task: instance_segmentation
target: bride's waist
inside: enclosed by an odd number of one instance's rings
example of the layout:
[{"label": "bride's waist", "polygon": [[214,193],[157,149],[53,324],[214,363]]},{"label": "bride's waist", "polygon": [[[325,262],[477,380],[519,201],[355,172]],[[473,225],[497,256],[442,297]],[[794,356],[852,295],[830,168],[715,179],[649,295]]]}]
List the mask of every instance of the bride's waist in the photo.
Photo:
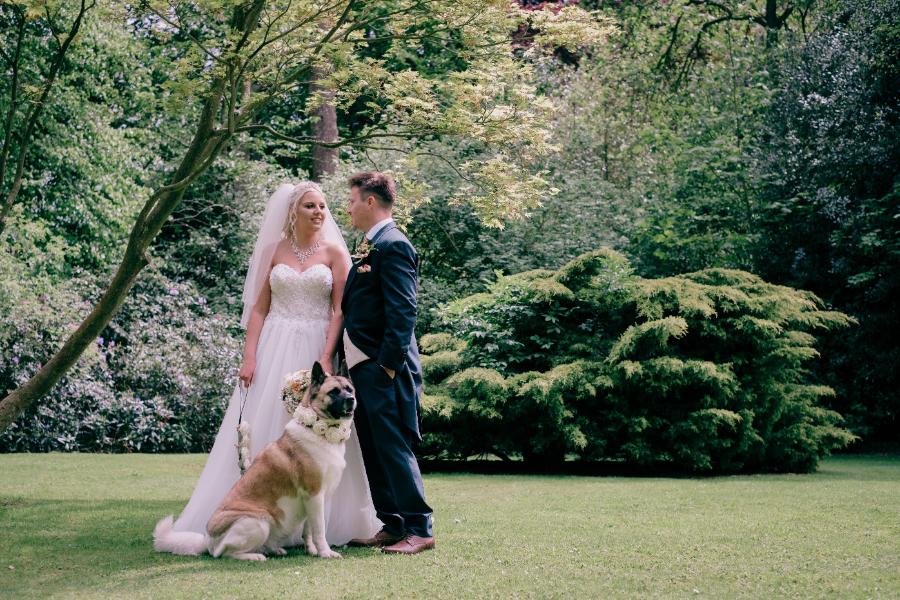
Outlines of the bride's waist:
[{"label": "bride's waist", "polygon": [[289,313],[284,312],[270,311],[265,320],[264,325],[272,324],[276,323],[284,325],[291,325],[295,326],[312,325],[320,326],[330,320],[330,315],[325,314],[317,315],[307,313],[303,314]]}]

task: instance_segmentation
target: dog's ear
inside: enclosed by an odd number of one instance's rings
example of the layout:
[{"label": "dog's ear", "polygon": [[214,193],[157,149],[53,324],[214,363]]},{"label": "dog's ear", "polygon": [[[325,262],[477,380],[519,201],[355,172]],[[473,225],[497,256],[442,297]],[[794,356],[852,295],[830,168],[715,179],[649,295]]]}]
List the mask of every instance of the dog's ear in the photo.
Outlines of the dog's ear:
[{"label": "dog's ear", "polygon": [[311,382],[313,386],[318,387],[322,385],[326,379],[326,375],[320,363],[317,360],[312,367],[311,378]]},{"label": "dog's ear", "polygon": [[339,376],[346,378],[349,378],[349,372],[347,366],[347,362],[343,359],[340,364],[339,372]]}]

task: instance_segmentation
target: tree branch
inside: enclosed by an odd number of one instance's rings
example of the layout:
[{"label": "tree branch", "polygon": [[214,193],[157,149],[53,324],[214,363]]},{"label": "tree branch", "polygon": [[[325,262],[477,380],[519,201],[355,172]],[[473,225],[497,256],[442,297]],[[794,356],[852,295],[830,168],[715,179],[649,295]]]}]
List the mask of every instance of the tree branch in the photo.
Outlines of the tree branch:
[{"label": "tree branch", "polygon": [[47,23],[48,28],[59,46],[63,45],[61,39],[60,41],[59,35],[54,26],[53,22],[53,18],[50,13],[49,3],[45,3],[44,6]]},{"label": "tree branch", "polygon": [[278,139],[299,145],[309,145],[316,144],[328,147],[339,147],[354,144],[357,142],[379,138],[403,138],[408,139],[428,132],[404,132],[398,133],[378,132],[347,138],[333,142],[326,142],[318,139],[313,136],[294,137],[278,131],[269,125],[265,124],[253,124],[236,128],[235,133],[254,131],[264,131]]},{"label": "tree branch", "polygon": [[315,55],[319,53],[324,45],[328,43],[334,35],[337,30],[345,23],[354,4],[354,0],[349,0],[344,10],[341,15],[335,23],[322,39],[321,38],[311,53]]},{"label": "tree branch", "polygon": [[40,98],[33,106],[26,120],[26,128],[20,139],[19,153],[15,175],[10,189],[0,210],[0,233],[4,230],[8,214],[18,195],[21,185],[27,151],[39,118],[42,112],[52,87],[63,64],[66,53],[79,31],[86,12],[95,6],[94,2],[87,6],[85,0],[81,0],[78,14],[72,25],[66,38],[61,46],[57,49],[51,69],[45,81]]},{"label": "tree branch", "polygon": [[[14,117],[18,107],[19,73],[19,64],[21,53],[21,46],[24,35],[26,21],[24,15],[20,14],[20,18],[18,26],[16,43],[13,57],[10,61],[12,70],[12,76],[10,102],[5,123],[5,129],[2,150],[0,150],[0,190],[4,189],[7,162],[10,148]],[[0,225],[0,230],[2,230],[2,225]]]},{"label": "tree branch", "polygon": [[160,19],[183,34],[207,56],[217,62],[221,62],[221,58],[208,49],[204,44],[188,31],[177,23],[170,20],[163,14],[155,9],[151,5],[147,8]]},{"label": "tree branch", "polygon": [[359,20],[345,31],[342,37],[343,41],[347,41],[350,34],[358,30],[364,29],[378,22],[387,20],[399,14],[408,14],[424,6],[426,3],[419,1],[412,5],[407,7],[382,14],[368,20]]}]

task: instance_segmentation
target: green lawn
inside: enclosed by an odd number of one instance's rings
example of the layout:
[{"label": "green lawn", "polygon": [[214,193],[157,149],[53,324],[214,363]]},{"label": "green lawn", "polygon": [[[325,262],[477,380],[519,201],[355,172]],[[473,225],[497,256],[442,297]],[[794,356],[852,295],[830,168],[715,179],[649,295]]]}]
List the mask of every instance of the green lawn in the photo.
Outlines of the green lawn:
[{"label": "green lawn", "polygon": [[345,550],[343,561],[318,560],[298,553],[261,563],[161,555],[151,551],[151,529],[158,518],[181,509],[203,464],[202,455],[69,455],[0,455],[0,598],[48,597],[197,598],[557,597],[562,598],[656,597],[823,597],[900,598],[900,457],[840,457],[825,461],[817,474],[800,476],[748,476],[694,479],[602,477],[427,475],[426,490],[436,512],[436,551],[413,557],[387,556],[368,549]]}]

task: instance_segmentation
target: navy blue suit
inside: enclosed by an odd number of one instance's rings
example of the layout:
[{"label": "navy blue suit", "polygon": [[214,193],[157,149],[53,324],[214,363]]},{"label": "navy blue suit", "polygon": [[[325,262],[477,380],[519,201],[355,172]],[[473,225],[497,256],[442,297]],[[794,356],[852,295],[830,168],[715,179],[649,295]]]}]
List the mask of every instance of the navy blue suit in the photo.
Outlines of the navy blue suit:
[{"label": "navy blue suit", "polygon": [[[411,446],[421,438],[418,421],[419,402],[422,386],[421,366],[414,333],[417,311],[418,255],[409,241],[392,221],[376,233],[367,256],[351,266],[342,299],[344,326],[352,343],[371,358],[354,366],[349,372],[359,398],[355,422],[375,508],[379,518],[390,533],[432,537],[431,509],[425,501],[421,475]],[[392,380],[382,367],[396,371]]]}]

